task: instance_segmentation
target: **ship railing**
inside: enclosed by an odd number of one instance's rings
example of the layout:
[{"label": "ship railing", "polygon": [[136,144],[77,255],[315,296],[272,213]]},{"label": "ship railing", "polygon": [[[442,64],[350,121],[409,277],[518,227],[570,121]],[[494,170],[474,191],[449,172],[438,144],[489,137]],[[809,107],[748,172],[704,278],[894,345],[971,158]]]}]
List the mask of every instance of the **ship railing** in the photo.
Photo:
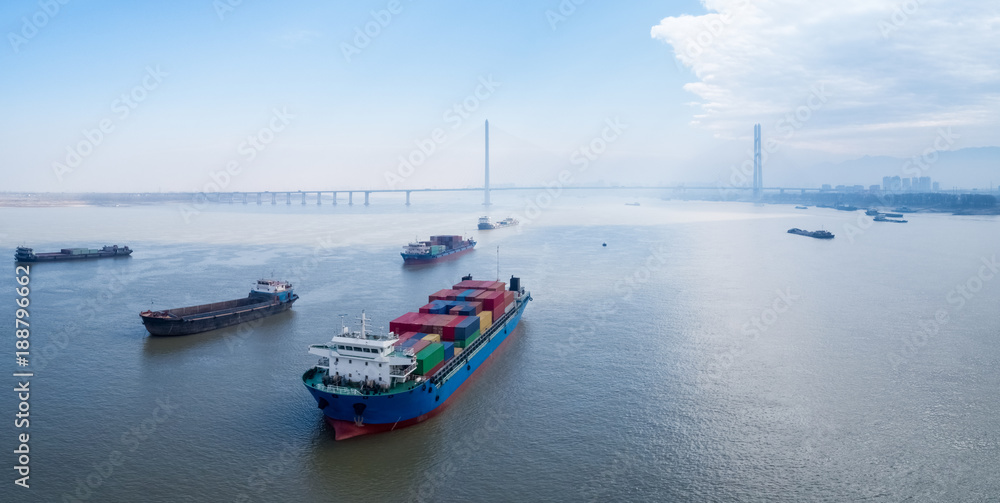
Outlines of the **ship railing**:
[{"label": "ship railing", "polygon": [[319,389],[332,393],[342,395],[360,395],[362,394],[360,390],[356,388],[341,386],[318,384],[314,385]]},{"label": "ship railing", "polygon": [[458,368],[467,364],[468,360],[500,330],[514,314],[519,312],[519,305],[514,309],[495,320],[491,328],[485,333],[480,335],[469,347],[465,348],[459,356],[450,360],[443,368],[438,371],[432,381],[435,385],[439,385],[450,378]]},{"label": "ship railing", "polygon": [[399,372],[395,373],[390,373],[390,377],[397,378],[404,378],[411,374],[416,368],[416,363],[414,363],[406,367]]}]

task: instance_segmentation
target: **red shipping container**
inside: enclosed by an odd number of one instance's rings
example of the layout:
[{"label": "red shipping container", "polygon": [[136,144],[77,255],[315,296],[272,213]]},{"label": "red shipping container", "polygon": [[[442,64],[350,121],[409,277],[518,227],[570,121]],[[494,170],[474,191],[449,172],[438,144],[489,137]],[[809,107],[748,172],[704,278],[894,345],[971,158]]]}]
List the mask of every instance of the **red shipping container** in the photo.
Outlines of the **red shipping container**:
[{"label": "red shipping container", "polygon": [[491,311],[492,312],[494,323],[501,317],[505,314],[505,308],[501,305]]},{"label": "red shipping container", "polygon": [[417,331],[420,329],[413,329],[412,326],[420,315],[419,313],[414,313],[406,313],[390,322],[389,329],[392,332],[399,334],[411,331]]},{"label": "red shipping container", "polygon": [[456,316],[455,319],[450,322],[443,327],[442,340],[454,341],[455,332],[454,328],[462,322],[466,317],[462,316]]},{"label": "red shipping container", "polygon": [[456,297],[459,292],[449,289],[443,289],[429,296],[428,301],[431,302],[435,300],[456,300]]},{"label": "red shipping container", "polygon": [[489,282],[489,285],[483,287],[483,289],[493,291],[502,291],[506,289],[506,285],[505,282],[498,281]]},{"label": "red shipping container", "polygon": [[485,296],[482,300],[483,304],[483,308],[487,310],[494,310],[498,307],[503,307],[504,292],[500,291],[492,291]]},{"label": "red shipping container", "polygon": [[419,313],[425,313],[429,314],[431,309],[434,307],[433,304],[429,303],[419,308]]}]

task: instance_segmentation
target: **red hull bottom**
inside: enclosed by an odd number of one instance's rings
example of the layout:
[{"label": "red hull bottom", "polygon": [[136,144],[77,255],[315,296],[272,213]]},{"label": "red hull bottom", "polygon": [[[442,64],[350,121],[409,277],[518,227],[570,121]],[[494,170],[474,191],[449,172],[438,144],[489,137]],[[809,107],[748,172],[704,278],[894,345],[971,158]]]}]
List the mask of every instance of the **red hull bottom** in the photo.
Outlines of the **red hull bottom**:
[{"label": "red hull bottom", "polygon": [[349,421],[334,419],[324,415],[324,418],[328,424],[334,428],[335,434],[335,440],[343,440],[359,436],[388,432],[395,429],[399,429],[414,425],[430,418],[437,414],[440,410],[444,408],[444,404],[429,413],[417,417],[391,424],[386,423],[382,424],[367,424],[360,426],[353,422]]}]

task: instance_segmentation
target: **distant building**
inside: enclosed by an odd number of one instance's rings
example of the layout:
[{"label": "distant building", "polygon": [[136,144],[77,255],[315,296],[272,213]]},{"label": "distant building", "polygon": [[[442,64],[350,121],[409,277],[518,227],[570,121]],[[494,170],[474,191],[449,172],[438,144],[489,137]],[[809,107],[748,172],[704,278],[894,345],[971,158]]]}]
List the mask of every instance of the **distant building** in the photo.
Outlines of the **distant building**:
[{"label": "distant building", "polygon": [[933,191],[936,192],[940,191],[940,183],[938,182],[933,182]]},{"label": "distant building", "polygon": [[905,192],[909,192],[911,189],[911,179],[909,178],[902,178],[901,182],[902,182],[901,190]]},{"label": "distant building", "polygon": [[930,192],[932,189],[932,184],[930,176],[919,177],[918,184],[918,190],[922,192]]},{"label": "distant building", "polygon": [[829,184],[822,184],[821,186],[821,190],[826,191],[830,191],[831,189],[831,185]]},{"label": "distant building", "polygon": [[879,194],[881,191],[881,187],[878,185],[871,185],[869,188],[869,192],[873,194]]},{"label": "distant building", "polygon": [[892,191],[892,177],[888,176],[884,176],[882,180],[882,187],[883,191],[888,192]]}]

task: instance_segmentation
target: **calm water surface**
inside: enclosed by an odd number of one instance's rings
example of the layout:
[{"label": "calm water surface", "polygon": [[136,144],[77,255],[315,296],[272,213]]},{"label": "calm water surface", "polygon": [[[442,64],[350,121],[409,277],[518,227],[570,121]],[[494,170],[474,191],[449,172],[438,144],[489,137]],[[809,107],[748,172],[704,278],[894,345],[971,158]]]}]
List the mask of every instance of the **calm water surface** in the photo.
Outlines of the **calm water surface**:
[{"label": "calm water surface", "polygon": [[[132,258],[31,266],[31,490],[17,488],[9,469],[3,501],[366,501],[995,501],[1000,497],[1000,320],[1000,282],[985,265],[1000,251],[997,218],[918,214],[904,225],[859,222],[859,214],[816,208],[640,199],[642,207],[623,206],[626,200],[564,197],[518,230],[474,231],[482,208],[472,196],[454,201],[373,201],[373,206],[219,205],[183,219],[179,206],[39,208],[0,208],[0,240],[6,253],[22,242],[42,252],[64,247],[127,244],[136,250]],[[388,434],[337,442],[299,378],[315,362],[306,346],[326,340],[363,309],[382,326],[470,272],[479,280],[497,277],[497,246],[501,280],[518,274],[534,297],[517,331],[442,413],[430,422]],[[292,310],[248,330],[231,329],[178,338],[149,338],[139,320],[138,312],[242,297],[259,276],[292,280],[300,297]],[[480,241],[473,254],[431,267],[403,268],[398,251],[410,238],[466,232]],[[0,281],[11,302],[0,314],[13,327],[13,261]],[[500,218],[524,209],[515,195],[504,195],[491,214]],[[788,234],[787,228],[828,229],[838,235],[830,242]],[[18,430],[7,420],[0,446],[12,453]],[[10,419],[17,399],[8,391],[0,404]],[[12,337],[8,337],[8,371],[15,372]]]}]

